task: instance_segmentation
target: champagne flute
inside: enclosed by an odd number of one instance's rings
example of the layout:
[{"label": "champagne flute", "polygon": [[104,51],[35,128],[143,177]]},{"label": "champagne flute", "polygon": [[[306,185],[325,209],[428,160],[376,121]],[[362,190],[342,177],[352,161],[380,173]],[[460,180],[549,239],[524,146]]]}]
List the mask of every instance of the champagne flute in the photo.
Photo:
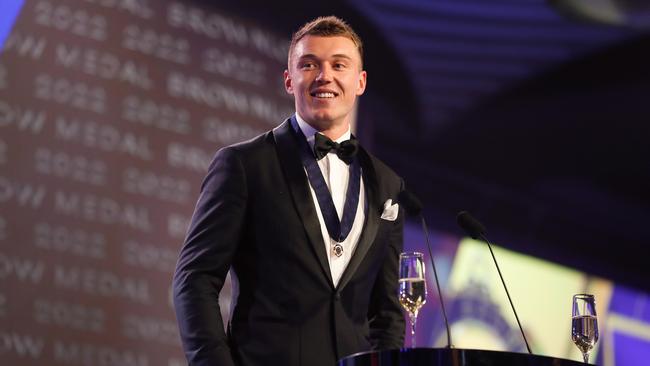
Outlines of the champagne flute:
[{"label": "champagne flute", "polygon": [[409,316],[411,325],[411,347],[415,349],[416,343],[415,333],[416,329],[416,322],[419,310],[425,303],[427,292],[424,271],[423,254],[418,252],[405,252],[400,254],[399,289],[399,300],[401,305],[407,312]]},{"label": "champagne flute", "polygon": [[589,294],[577,294],[573,296],[572,323],[572,341],[579,349],[583,355],[584,362],[588,364],[589,354],[598,340],[599,336],[596,309],[594,296]]}]

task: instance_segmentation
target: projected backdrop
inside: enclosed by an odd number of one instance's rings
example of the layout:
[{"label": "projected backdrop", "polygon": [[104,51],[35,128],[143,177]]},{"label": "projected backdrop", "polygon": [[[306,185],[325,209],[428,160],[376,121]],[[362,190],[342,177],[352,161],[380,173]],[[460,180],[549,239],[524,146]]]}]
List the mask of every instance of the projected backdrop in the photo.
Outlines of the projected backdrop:
[{"label": "projected backdrop", "polygon": [[190,1],[159,1],[29,0],[24,3],[0,55],[0,363],[18,365],[160,365],[183,364],[169,293],[172,272],[207,164],[219,147],[251,137],[275,126],[292,113],[292,102],[282,88],[282,72],[286,65],[287,36],[279,36],[252,23]]}]

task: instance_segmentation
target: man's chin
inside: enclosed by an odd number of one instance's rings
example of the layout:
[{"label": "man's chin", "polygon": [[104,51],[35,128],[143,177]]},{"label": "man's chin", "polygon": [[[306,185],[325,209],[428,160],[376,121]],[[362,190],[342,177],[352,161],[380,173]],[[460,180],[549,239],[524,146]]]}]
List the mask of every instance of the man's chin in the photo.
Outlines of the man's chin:
[{"label": "man's chin", "polygon": [[314,114],[313,117],[314,121],[319,122],[317,123],[329,124],[334,120],[333,116],[329,114]]},{"label": "man's chin", "polygon": [[328,109],[311,109],[313,110],[304,111],[307,113],[299,113],[309,124],[315,127],[319,127],[319,130],[330,127],[338,122],[346,119],[345,115],[343,115],[343,111],[339,111]]},{"label": "man's chin", "polygon": [[326,113],[320,112],[313,112],[308,114],[308,117],[305,117],[306,121],[320,125],[327,125],[331,124],[334,119],[334,116],[330,113],[324,112]]}]

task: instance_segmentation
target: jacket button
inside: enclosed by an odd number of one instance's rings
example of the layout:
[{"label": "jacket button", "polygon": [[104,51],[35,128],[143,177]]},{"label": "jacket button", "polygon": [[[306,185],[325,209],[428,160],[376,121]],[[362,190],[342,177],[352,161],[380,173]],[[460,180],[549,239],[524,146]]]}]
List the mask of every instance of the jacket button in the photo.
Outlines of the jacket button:
[{"label": "jacket button", "polygon": [[335,292],[333,297],[335,301],[340,301],[340,299],[341,297],[339,292]]}]

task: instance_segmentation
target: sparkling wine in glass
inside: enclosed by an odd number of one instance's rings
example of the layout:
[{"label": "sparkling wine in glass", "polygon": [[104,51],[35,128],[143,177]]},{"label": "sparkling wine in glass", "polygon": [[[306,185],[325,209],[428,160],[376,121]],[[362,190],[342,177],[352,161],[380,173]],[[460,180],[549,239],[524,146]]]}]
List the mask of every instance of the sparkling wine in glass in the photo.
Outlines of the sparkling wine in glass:
[{"label": "sparkling wine in glass", "polygon": [[596,309],[594,296],[589,294],[577,294],[573,296],[572,325],[572,341],[579,349],[583,355],[584,362],[588,363],[589,354],[598,340],[599,336]]},{"label": "sparkling wine in glass", "polygon": [[424,271],[423,257],[422,253],[416,252],[405,252],[400,254],[399,291],[399,302],[409,315],[411,326],[411,347],[416,348],[415,334],[417,317],[420,308],[425,304],[427,292]]}]

